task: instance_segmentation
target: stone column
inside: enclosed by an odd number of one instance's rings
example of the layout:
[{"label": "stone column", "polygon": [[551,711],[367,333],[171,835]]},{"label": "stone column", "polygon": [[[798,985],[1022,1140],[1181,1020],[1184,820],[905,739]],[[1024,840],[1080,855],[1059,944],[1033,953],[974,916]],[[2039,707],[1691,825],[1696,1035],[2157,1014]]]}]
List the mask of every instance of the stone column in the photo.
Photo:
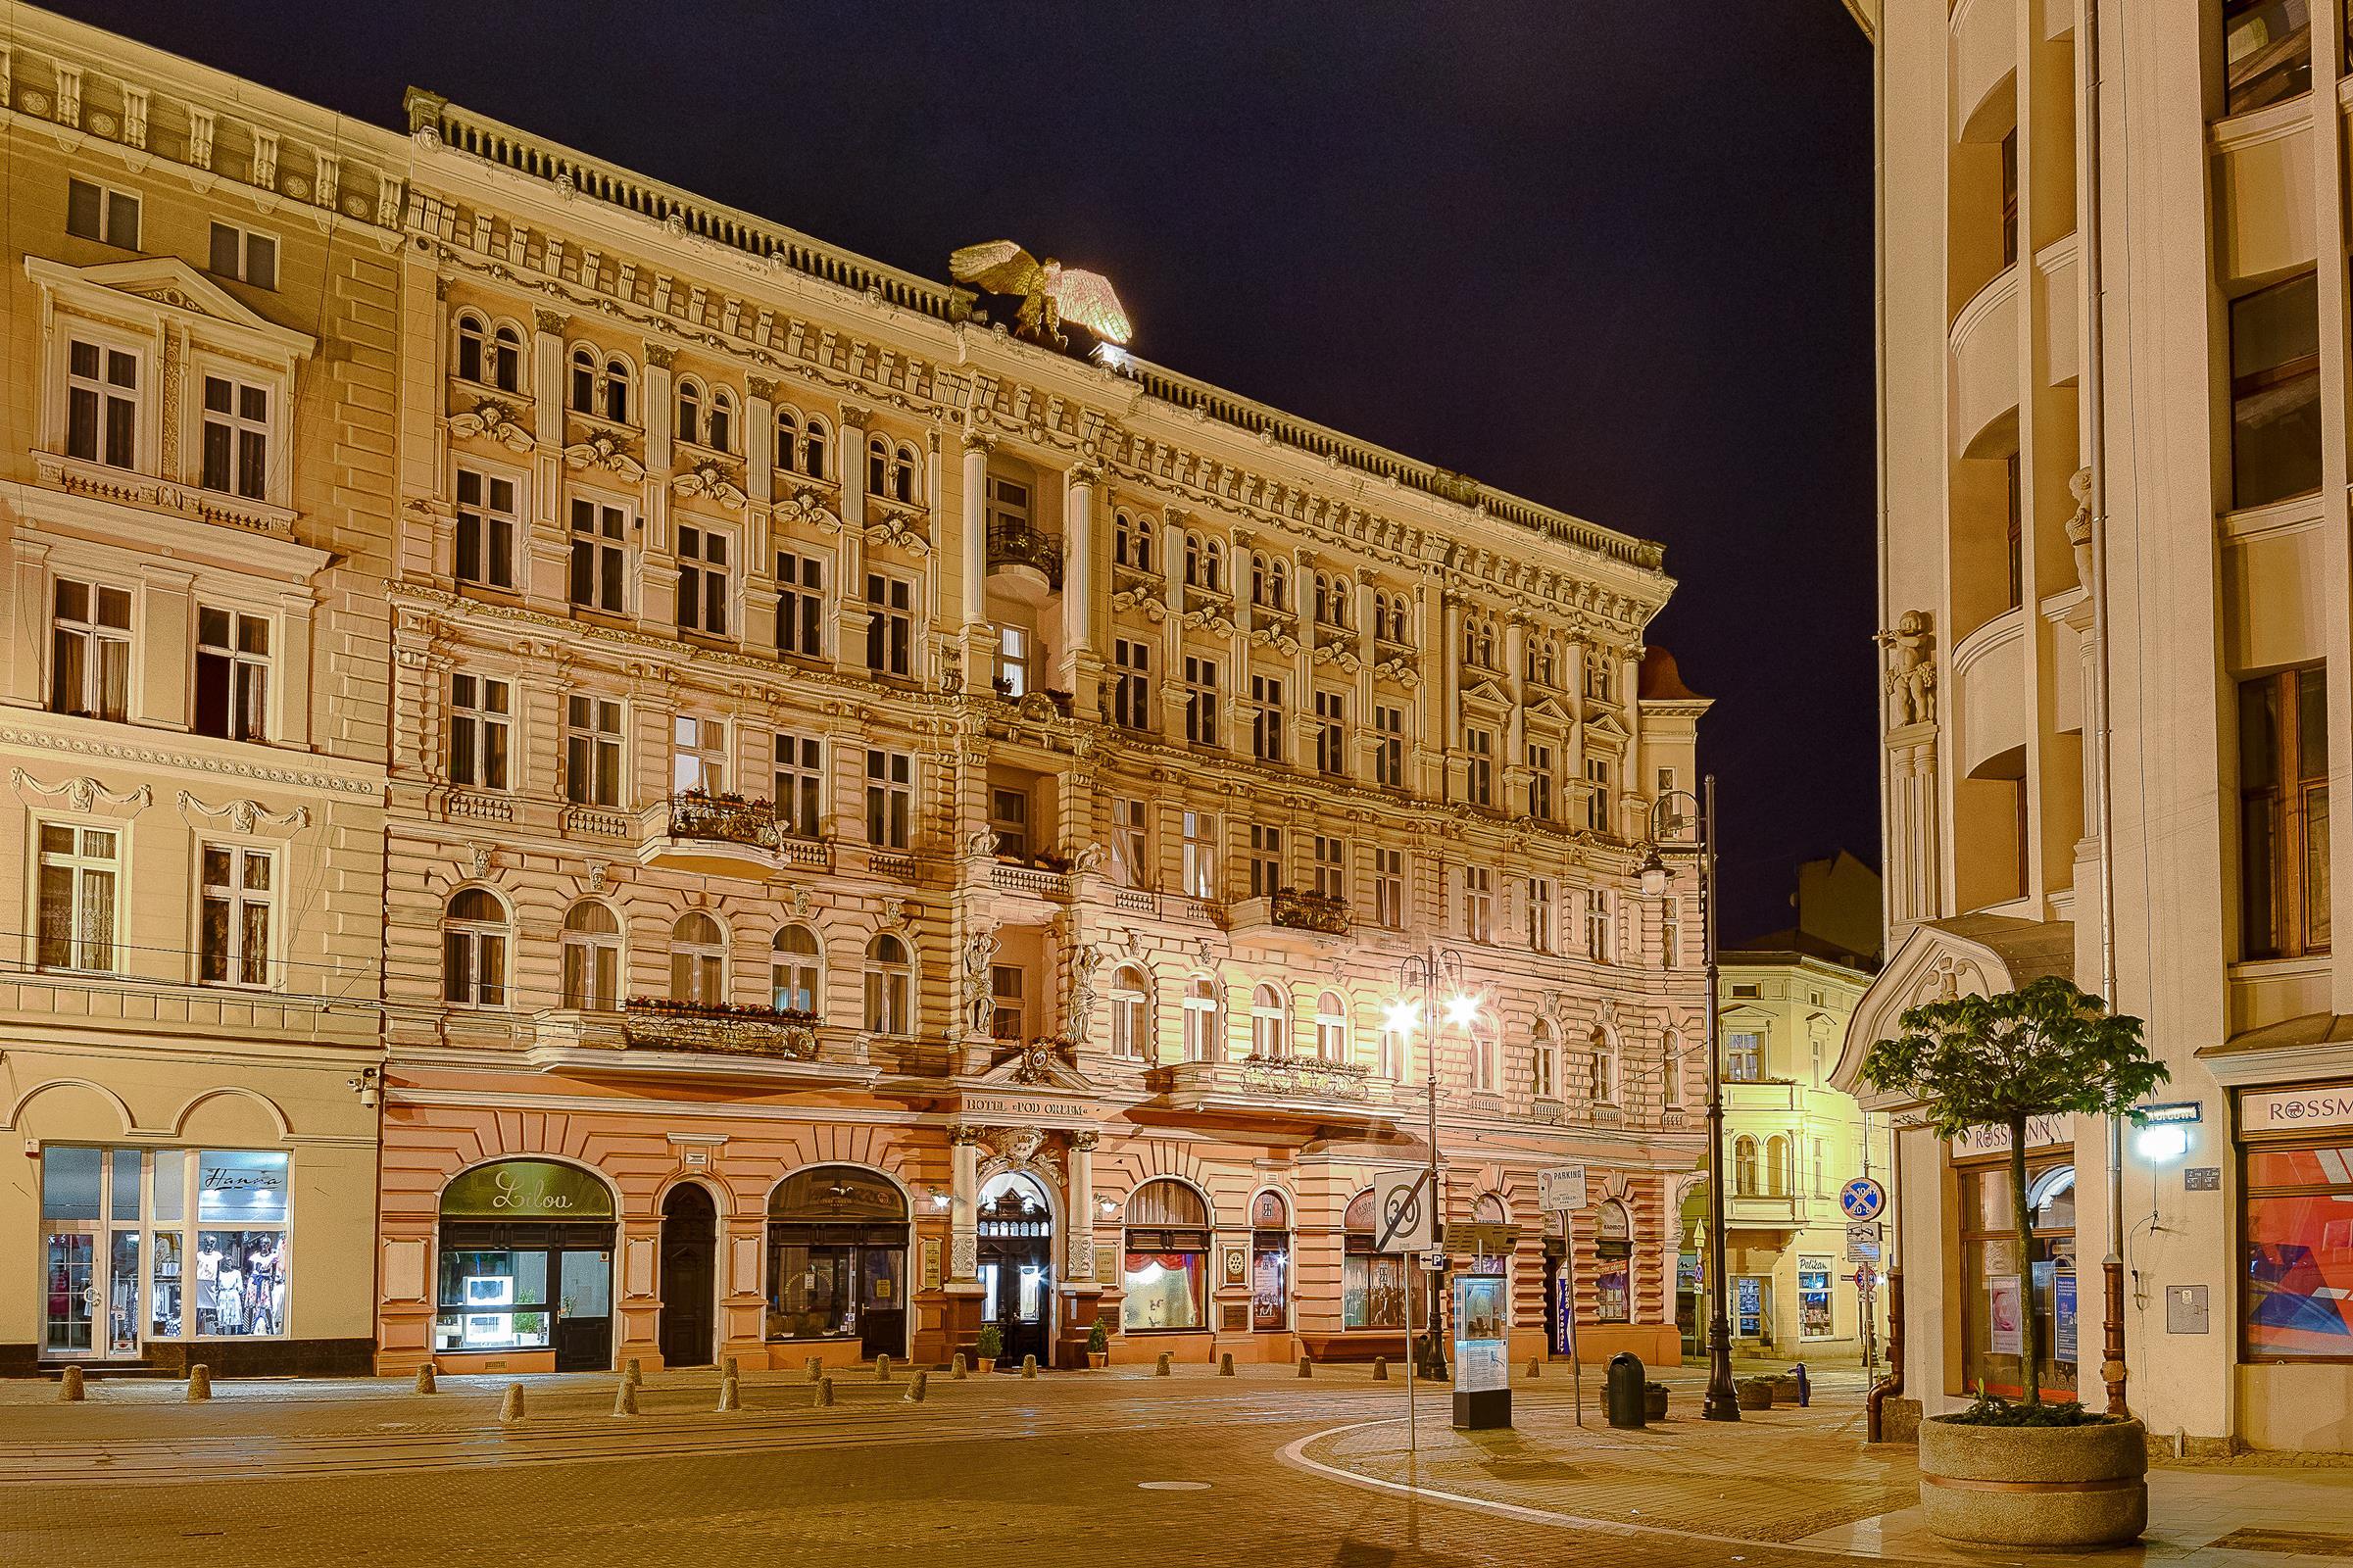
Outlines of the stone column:
[{"label": "stone column", "polygon": [[949,1281],[952,1285],[977,1283],[977,1200],[980,1135],[974,1128],[958,1125],[950,1128],[953,1179],[950,1217],[951,1237]]},{"label": "stone column", "polygon": [[1098,651],[1093,647],[1092,624],[1095,603],[1095,495],[1102,472],[1101,466],[1085,461],[1068,470],[1065,510],[1064,564],[1062,585],[1062,644],[1056,662],[1059,686],[1075,695],[1079,716],[1091,719],[1095,710],[1091,692],[1085,689],[1087,668]]},{"label": "stone column", "polygon": [[1103,1283],[1096,1279],[1094,1243],[1096,1215],[1092,1159],[1100,1138],[1092,1128],[1071,1133],[1069,1140],[1068,1181],[1065,1195],[1068,1217],[1068,1253],[1064,1277],[1069,1281]]},{"label": "stone column", "polygon": [[1526,616],[1514,611],[1506,619],[1504,631],[1502,684],[1510,701],[1498,763],[1500,777],[1507,781],[1498,803],[1512,815],[1524,814],[1528,808],[1526,650],[1530,629]]}]

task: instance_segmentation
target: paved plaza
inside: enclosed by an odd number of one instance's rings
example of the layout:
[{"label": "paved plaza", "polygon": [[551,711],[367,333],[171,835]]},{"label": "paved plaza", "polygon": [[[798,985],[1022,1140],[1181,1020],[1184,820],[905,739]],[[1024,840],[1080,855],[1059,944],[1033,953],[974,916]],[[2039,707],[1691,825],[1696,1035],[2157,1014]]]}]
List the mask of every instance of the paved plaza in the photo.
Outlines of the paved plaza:
[{"label": "paved plaza", "polygon": [[[1812,1408],[1756,1413],[1736,1428],[1698,1422],[1696,1375],[1671,1372],[1672,1419],[1639,1434],[1604,1426],[1589,1376],[1582,1409],[1563,1367],[1516,1384],[1513,1431],[1455,1434],[1443,1394],[1423,1394],[1409,1452],[1402,1382],[1374,1383],[1367,1368],[1325,1368],[1305,1382],[1288,1368],[1245,1368],[1231,1380],[1192,1367],[1163,1380],[1146,1371],[929,1379],[925,1400],[907,1401],[908,1375],[838,1377],[827,1408],[796,1375],[746,1377],[742,1411],[718,1413],[713,1373],[653,1373],[642,1384],[636,1416],[613,1416],[613,1377],[529,1378],[522,1421],[498,1420],[509,1379],[449,1379],[429,1397],[391,1383],[222,1382],[210,1403],[188,1404],[178,1383],[94,1380],[84,1404],[58,1404],[53,1383],[0,1384],[0,1562],[11,1564],[548,1562],[565,1564],[1082,1561],[1347,1565],[1811,1563],[1844,1560],[2005,1562],[1944,1549],[1918,1530],[1911,1450],[1862,1444],[1859,1376],[1829,1374]],[[2149,1544],[2099,1560],[2264,1568],[2353,1562],[2353,1470],[2276,1470],[2244,1463],[2158,1470]]]}]

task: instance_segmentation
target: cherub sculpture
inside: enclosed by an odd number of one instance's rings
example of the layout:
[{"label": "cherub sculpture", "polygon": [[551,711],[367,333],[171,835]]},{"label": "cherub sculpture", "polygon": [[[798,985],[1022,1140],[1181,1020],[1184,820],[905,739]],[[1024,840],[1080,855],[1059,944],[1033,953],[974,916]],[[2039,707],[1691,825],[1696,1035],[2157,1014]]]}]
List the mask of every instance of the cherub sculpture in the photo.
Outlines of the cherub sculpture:
[{"label": "cherub sculpture", "polygon": [[1021,297],[1014,329],[1019,336],[1058,348],[1067,346],[1059,325],[1065,318],[1082,326],[1105,343],[1125,345],[1133,329],[1108,280],[1098,272],[1066,268],[1052,257],[1041,263],[1014,241],[998,240],[961,248],[951,254],[950,267],[953,278],[987,292]]},{"label": "cherub sculpture", "polygon": [[1875,639],[1888,654],[1884,687],[1893,699],[1894,722],[1900,725],[1931,722],[1935,719],[1935,670],[1930,617],[1924,611],[1903,612],[1892,630],[1877,633]]}]

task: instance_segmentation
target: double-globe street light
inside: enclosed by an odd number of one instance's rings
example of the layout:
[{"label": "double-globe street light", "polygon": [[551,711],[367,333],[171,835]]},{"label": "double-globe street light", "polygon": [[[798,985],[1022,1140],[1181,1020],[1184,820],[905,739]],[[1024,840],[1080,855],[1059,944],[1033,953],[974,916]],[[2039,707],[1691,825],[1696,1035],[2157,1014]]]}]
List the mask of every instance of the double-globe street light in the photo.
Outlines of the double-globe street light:
[{"label": "double-globe street light", "polygon": [[[1438,1051],[1443,1027],[1448,1023],[1467,1030],[1477,1019],[1479,999],[1464,988],[1462,956],[1453,949],[1433,946],[1423,954],[1408,956],[1399,966],[1400,990],[1421,993],[1420,1005],[1401,997],[1389,1007],[1386,1020],[1391,1031],[1409,1047],[1417,1027],[1423,1029],[1425,1042],[1428,1173],[1425,1179],[1434,1246],[1441,1235],[1444,1211],[1440,1188],[1438,1122]],[[1439,1335],[1439,1315],[1434,1301],[1428,1315],[1424,1366],[1431,1377],[1446,1378],[1446,1368]],[[1406,1330],[1411,1343],[1411,1302],[1409,1297]]]},{"label": "double-globe street light", "polygon": [[[1654,901],[1669,895],[1675,876],[1664,856],[1692,858],[1696,869],[1705,972],[1704,1023],[1707,1093],[1707,1254],[1709,1376],[1701,1414],[1710,1421],[1740,1420],[1731,1364],[1725,1240],[1724,1133],[1723,1088],[1718,1035],[1719,986],[1716,923],[1715,777],[1705,775],[1700,797],[1686,791],[1663,791],[1651,807],[1646,844],[1638,874],[1643,896]],[[1680,803],[1689,803],[1695,811],[1694,834],[1690,843],[1666,844],[1661,840],[1685,826]]]}]

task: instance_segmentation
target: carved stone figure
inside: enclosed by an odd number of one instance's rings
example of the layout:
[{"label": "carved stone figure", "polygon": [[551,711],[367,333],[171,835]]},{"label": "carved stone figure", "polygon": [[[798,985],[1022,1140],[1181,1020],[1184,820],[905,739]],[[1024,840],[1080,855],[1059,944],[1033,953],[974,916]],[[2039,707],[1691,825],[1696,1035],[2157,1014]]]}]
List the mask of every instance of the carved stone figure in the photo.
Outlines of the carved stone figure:
[{"label": "carved stone figure", "polygon": [[1067,1033],[1072,1040],[1086,1040],[1090,1029],[1092,1013],[1098,1002],[1096,977],[1104,959],[1103,950],[1098,945],[1083,945],[1072,954],[1070,994],[1065,1011]]},{"label": "carved stone figure", "polygon": [[1935,686],[1934,642],[1931,616],[1924,611],[1906,611],[1893,629],[1876,634],[1875,640],[1887,654],[1884,685],[1892,700],[1891,714],[1895,726],[1935,722]]},{"label": "carved stone figure", "polygon": [[1000,941],[993,928],[973,932],[966,940],[963,956],[964,1006],[969,1030],[974,1037],[988,1038],[993,1025],[995,1006],[992,979],[994,960],[1000,949]]}]

